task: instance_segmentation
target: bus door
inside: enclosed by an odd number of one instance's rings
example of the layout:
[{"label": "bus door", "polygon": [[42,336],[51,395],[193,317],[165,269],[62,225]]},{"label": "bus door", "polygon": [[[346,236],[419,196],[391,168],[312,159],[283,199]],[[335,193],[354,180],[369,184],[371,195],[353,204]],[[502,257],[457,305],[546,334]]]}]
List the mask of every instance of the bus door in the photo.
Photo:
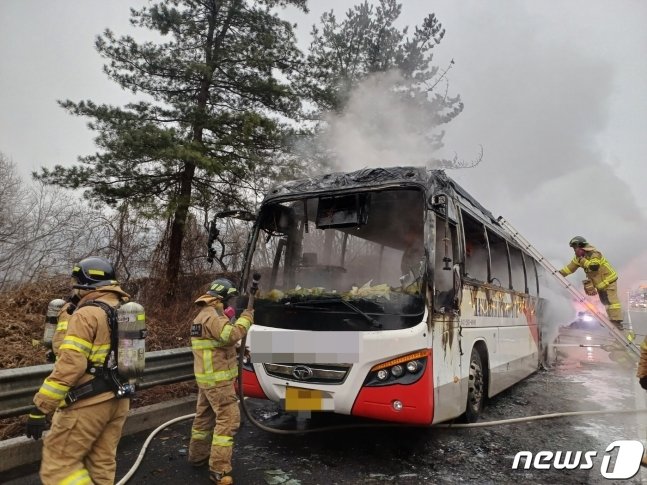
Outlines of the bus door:
[{"label": "bus door", "polygon": [[433,279],[433,297],[430,302],[432,318],[432,347],[434,379],[434,422],[443,421],[457,416],[464,411],[465,394],[461,389],[461,354],[460,317],[459,313],[462,291],[460,280],[458,249],[457,224],[451,219],[452,211],[447,200],[443,208],[434,207],[434,212],[429,213],[428,222],[430,237],[430,254],[431,272]]}]

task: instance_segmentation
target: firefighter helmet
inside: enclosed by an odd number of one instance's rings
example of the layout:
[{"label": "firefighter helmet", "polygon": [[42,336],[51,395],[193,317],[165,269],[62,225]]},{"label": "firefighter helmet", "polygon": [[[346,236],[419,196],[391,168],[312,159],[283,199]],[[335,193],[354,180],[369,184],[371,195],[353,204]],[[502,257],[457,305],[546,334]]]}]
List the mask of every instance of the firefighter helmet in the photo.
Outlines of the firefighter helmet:
[{"label": "firefighter helmet", "polygon": [[570,240],[569,245],[569,246],[573,248],[578,247],[582,248],[588,245],[588,243],[584,237],[580,236],[575,236]]},{"label": "firefighter helmet", "polygon": [[117,284],[114,268],[110,262],[104,258],[100,257],[88,257],[75,264],[72,271],[72,277],[75,281],[73,288],[88,290],[96,289],[98,287]]},{"label": "firefighter helmet", "polygon": [[229,279],[223,278],[218,278],[211,283],[206,293],[209,295],[216,297],[220,297],[221,299],[225,300],[230,297],[238,295],[238,291],[234,285]]}]

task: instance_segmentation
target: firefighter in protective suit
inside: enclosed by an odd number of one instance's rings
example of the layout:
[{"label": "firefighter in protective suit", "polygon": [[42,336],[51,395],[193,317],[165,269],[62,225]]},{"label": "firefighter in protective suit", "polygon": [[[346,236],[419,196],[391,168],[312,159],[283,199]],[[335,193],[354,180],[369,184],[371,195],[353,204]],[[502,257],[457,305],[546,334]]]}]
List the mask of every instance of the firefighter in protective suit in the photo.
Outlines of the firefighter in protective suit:
[{"label": "firefighter in protective suit", "polygon": [[87,257],[74,266],[72,273],[73,293],[79,298],[79,305],[69,319],[65,336],[58,350],[58,355],[52,372],[45,380],[33,400],[36,408],[29,416],[26,427],[26,435],[39,440],[45,427],[45,415],[54,412],[50,433],[44,438],[40,476],[43,485],[66,484],[114,484],[116,464],[115,456],[123,425],[129,409],[129,398],[117,399],[114,388],[108,379],[100,377],[111,349],[111,334],[108,316],[105,310],[97,306],[82,306],[86,302],[94,301],[114,307],[130,298],[119,286],[112,265],[105,259],[98,257]]},{"label": "firefighter in protective suit", "polygon": [[602,254],[601,252],[587,242],[585,238],[580,236],[574,236],[569,243],[575,253],[574,258],[563,268],[559,272],[563,277],[573,273],[580,267],[584,270],[586,275],[585,288],[587,294],[597,293],[606,310],[609,319],[619,330],[623,330],[623,313],[617,291],[617,282],[618,276],[615,270]]},{"label": "firefighter in protective suit", "polygon": [[191,325],[191,342],[194,359],[194,372],[199,391],[196,408],[196,414],[192,426],[188,460],[194,466],[201,466],[208,462],[210,471],[210,480],[219,485],[229,485],[233,483],[231,472],[233,438],[240,425],[240,412],[234,388],[234,381],[238,374],[236,343],[245,336],[253,321],[253,310],[245,310],[235,322],[231,322],[225,311],[231,297],[236,296],[238,292],[230,280],[222,278],[212,282],[206,293],[194,302],[202,308]]},{"label": "firefighter in protective suit", "polygon": [[[641,345],[641,349],[640,358],[637,371],[637,375],[640,384],[643,389],[647,390],[647,338],[646,336]],[[647,453],[642,457],[641,465],[647,467]]]}]

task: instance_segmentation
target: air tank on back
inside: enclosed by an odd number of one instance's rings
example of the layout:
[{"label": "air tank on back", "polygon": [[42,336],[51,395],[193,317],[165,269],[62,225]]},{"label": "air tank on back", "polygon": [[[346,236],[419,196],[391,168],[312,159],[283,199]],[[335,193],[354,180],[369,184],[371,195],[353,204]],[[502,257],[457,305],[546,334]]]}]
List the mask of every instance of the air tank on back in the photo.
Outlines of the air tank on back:
[{"label": "air tank on back", "polygon": [[52,342],[54,334],[55,334],[58,322],[58,315],[65,302],[63,299],[53,299],[48,304],[43,333],[42,344],[46,347],[50,349],[52,348]]},{"label": "air tank on back", "polygon": [[117,357],[118,371],[121,376],[130,380],[135,380],[143,376],[145,364],[145,352],[146,324],[145,314],[143,306],[135,302],[129,302],[120,306],[117,312],[118,328],[118,346]]}]

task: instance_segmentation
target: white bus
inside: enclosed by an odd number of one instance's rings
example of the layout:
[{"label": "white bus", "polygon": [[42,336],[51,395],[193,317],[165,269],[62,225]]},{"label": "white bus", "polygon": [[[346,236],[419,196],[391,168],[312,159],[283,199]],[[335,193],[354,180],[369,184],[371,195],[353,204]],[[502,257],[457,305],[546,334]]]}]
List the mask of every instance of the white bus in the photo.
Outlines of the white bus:
[{"label": "white bus", "polygon": [[324,411],[394,422],[431,424],[462,416],[469,422],[477,419],[486,400],[538,370],[542,356],[538,263],[514,243],[492,215],[442,171],[413,167],[367,169],[283,183],[272,188],[262,202],[248,244],[240,285],[246,288],[253,273],[261,273],[261,289],[255,301],[255,322],[247,338],[252,358],[243,368],[243,390],[247,396],[277,401],[288,411]]}]

